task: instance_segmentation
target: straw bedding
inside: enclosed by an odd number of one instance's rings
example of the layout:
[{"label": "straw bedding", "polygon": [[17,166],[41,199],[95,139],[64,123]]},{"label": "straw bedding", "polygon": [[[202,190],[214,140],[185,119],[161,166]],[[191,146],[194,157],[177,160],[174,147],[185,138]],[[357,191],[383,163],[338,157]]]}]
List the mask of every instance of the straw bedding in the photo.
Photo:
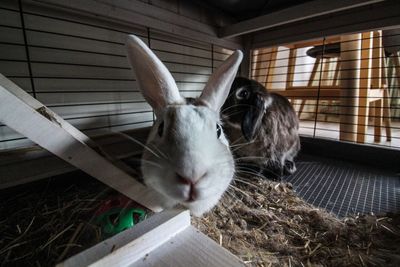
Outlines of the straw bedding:
[{"label": "straw bedding", "polygon": [[[400,216],[395,214],[358,216],[341,219],[306,203],[295,195],[290,184],[277,183],[255,178],[243,178],[235,180],[217,207],[201,218],[193,218],[193,224],[223,246],[241,258],[249,266],[400,266]],[[51,266],[103,240],[99,226],[93,223],[93,215],[103,200],[116,192],[91,178],[87,178],[84,174],[74,173],[63,178],[51,179],[10,189],[0,191],[0,266]]]}]

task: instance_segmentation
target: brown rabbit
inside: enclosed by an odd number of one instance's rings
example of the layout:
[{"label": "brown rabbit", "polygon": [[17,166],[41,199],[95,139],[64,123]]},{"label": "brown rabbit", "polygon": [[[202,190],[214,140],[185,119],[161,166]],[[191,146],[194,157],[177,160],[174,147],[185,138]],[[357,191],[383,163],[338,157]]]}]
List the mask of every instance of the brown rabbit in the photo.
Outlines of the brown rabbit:
[{"label": "brown rabbit", "polygon": [[286,98],[276,93],[268,92],[264,86],[256,81],[241,77],[237,77],[234,81],[231,87],[229,95],[222,109],[222,114],[224,122],[224,128],[237,158],[237,172],[254,172],[255,168],[262,175],[267,178],[274,179],[280,178],[282,175],[294,173],[296,170],[294,159],[300,149],[300,140],[298,134],[299,122],[296,114],[292,106]]}]

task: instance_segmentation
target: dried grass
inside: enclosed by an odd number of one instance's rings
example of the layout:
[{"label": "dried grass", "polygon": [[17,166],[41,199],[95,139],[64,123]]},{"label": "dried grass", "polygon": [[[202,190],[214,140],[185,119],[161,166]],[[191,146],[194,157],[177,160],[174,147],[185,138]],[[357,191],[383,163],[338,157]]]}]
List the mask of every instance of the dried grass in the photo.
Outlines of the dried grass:
[{"label": "dried grass", "polygon": [[400,266],[400,216],[392,214],[381,216],[368,215],[356,216],[340,219],[325,211],[312,206],[296,196],[290,184],[272,182],[255,178],[242,178],[236,180],[225,195],[219,205],[203,218],[193,218],[193,224],[217,242],[238,256],[249,266],[395,266]]}]

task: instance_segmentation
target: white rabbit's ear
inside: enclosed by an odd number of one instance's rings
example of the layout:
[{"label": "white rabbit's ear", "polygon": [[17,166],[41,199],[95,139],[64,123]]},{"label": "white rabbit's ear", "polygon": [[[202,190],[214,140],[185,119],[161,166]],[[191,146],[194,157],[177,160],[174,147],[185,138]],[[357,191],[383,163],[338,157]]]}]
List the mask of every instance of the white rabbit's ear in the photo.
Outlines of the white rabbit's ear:
[{"label": "white rabbit's ear", "polygon": [[217,69],[211,76],[208,81],[200,97],[200,99],[208,105],[212,109],[218,112],[225,101],[228,95],[229,91],[237,72],[239,66],[242,60],[243,56],[242,52],[239,50],[237,50],[226,60]]},{"label": "white rabbit's ear", "polygon": [[127,42],[128,57],[132,67],[136,75],[136,78],[139,84],[139,87],[143,95],[149,104],[155,109],[156,113],[169,104],[179,104],[185,102],[180,94],[174,79],[166,67],[148,47],[141,39],[134,35],[129,35]]}]

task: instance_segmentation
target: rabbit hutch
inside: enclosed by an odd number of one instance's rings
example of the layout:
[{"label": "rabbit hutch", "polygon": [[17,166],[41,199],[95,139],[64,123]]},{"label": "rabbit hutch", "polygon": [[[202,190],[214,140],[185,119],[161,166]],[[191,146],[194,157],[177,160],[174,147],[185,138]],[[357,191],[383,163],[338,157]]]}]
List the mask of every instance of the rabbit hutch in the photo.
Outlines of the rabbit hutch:
[{"label": "rabbit hutch", "polygon": [[[215,0],[84,0],[1,0],[0,8],[0,266],[335,266],[400,266],[400,2],[396,0],[357,0],[335,1],[311,0]],[[147,163],[144,151],[165,157],[161,149],[145,143],[154,124],[158,127],[154,135],[161,135],[157,110],[152,103],[154,96],[143,95],[142,84],[166,69],[156,67],[141,76],[137,71],[160,59],[169,72],[160,87],[174,80],[183,98],[202,98],[213,79],[229,89],[235,75],[256,80],[267,92],[286,97],[298,118],[301,149],[295,160],[297,170],[274,181],[258,173],[234,170],[233,178],[217,205],[200,216],[191,216],[184,204],[165,209],[165,196],[143,182],[141,164]],[[138,52],[132,53],[126,43],[129,35],[135,35]],[[139,58],[133,71],[128,59],[130,52]],[[229,140],[232,156],[241,145]],[[148,51],[151,63],[139,57],[143,51]],[[225,124],[217,125],[218,139]],[[214,148],[205,142],[196,147]],[[190,182],[191,199],[194,182]],[[181,177],[183,185],[189,182]]]}]

